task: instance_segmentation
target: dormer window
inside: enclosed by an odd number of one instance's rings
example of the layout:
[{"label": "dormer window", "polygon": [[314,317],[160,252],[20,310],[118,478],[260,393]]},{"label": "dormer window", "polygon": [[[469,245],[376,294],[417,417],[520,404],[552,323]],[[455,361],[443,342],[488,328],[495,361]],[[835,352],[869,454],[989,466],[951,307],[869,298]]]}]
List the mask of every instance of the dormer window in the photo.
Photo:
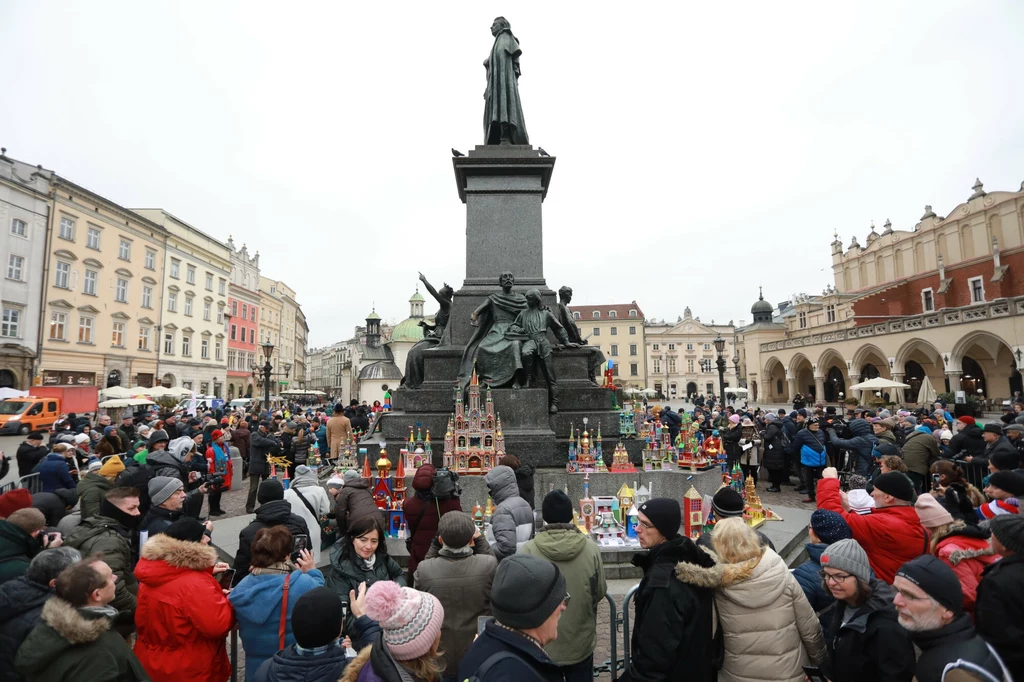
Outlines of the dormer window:
[{"label": "dormer window", "polygon": [[601,316],[600,311],[593,311],[592,315],[593,319],[599,319]]}]

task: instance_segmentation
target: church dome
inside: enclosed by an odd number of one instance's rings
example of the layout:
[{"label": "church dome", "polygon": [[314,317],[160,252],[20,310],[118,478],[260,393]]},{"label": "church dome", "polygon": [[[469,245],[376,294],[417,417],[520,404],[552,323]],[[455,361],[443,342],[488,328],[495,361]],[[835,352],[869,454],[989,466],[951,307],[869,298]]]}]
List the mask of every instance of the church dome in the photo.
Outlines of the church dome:
[{"label": "church dome", "polygon": [[391,338],[391,342],[416,342],[423,339],[423,329],[419,323],[423,321],[423,317],[415,318],[411,317],[404,320],[394,327]]},{"label": "church dome", "polygon": [[754,322],[771,322],[773,315],[773,308],[772,304],[764,300],[763,293],[759,287],[759,299],[752,305],[751,310]]}]

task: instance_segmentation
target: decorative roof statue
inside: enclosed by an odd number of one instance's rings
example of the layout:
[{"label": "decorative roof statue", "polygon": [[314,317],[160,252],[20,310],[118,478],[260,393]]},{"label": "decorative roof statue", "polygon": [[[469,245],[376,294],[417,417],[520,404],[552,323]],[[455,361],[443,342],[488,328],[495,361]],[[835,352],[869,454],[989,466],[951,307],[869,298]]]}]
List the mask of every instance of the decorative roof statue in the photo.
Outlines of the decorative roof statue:
[{"label": "decorative roof statue", "polygon": [[894,231],[892,227],[891,220],[887,219],[883,226],[883,235],[891,234]]},{"label": "decorative roof statue", "polygon": [[976,178],[975,184],[972,186],[973,194],[968,198],[971,200],[985,196],[987,193],[984,191],[983,184],[980,180],[980,178]]},{"label": "decorative roof statue", "polygon": [[925,212],[923,216],[922,214],[921,220],[924,220],[928,218],[936,218],[937,216],[933,210],[932,205],[924,205]]},{"label": "decorative roof statue", "polygon": [[519,59],[521,51],[518,41],[511,31],[510,24],[504,17],[498,16],[491,25],[491,32],[495,39],[490,55],[484,62],[487,76],[487,85],[484,95],[485,100],[484,127],[486,145],[530,145],[517,84],[520,73]]}]

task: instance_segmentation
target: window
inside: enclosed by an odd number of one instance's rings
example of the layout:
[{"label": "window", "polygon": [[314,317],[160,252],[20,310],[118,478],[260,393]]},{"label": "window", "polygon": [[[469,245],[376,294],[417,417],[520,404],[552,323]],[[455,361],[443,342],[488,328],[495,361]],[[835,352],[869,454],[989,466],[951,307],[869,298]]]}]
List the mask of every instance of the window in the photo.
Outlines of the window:
[{"label": "window", "polygon": [[9,258],[7,274],[7,278],[13,280],[20,281],[23,279],[24,257],[12,254],[10,254]]},{"label": "window", "polygon": [[669,345],[668,343],[668,349],[669,351],[673,351],[677,348],[676,347],[674,343],[670,343]]},{"label": "window", "polygon": [[119,277],[116,282],[115,300],[119,302],[127,302],[128,290],[128,280]]},{"label": "window", "polygon": [[694,344],[692,343],[687,343],[686,346],[686,350],[689,351],[693,351],[694,349]]},{"label": "window", "polygon": [[25,237],[27,236],[27,225],[25,221],[18,219],[13,219],[11,225],[11,232],[13,235]]},{"label": "window", "polygon": [[208,272],[205,275],[205,289],[209,291],[213,291],[213,274]]},{"label": "window", "polygon": [[630,376],[638,376],[638,364],[636,363],[631,363],[630,366]]},{"label": "window", "polygon": [[577,311],[572,313],[573,314],[573,318],[577,320],[581,319],[581,313]]},{"label": "window", "polygon": [[70,288],[70,263],[58,260],[55,271],[55,287],[66,289]]},{"label": "window", "polygon": [[175,278],[180,278],[180,261],[176,259],[172,259],[171,262],[170,273],[170,277]]},{"label": "window", "polygon": [[222,358],[223,352],[222,345],[222,341],[215,341],[215,360],[220,361]]},{"label": "window", "polygon": [[706,343],[704,344],[703,345],[703,350],[708,351],[711,349],[711,345],[710,343]]},{"label": "window", "polygon": [[4,307],[2,313],[2,323],[0,323],[0,337],[16,338],[20,336],[20,326],[21,310],[16,308],[10,308]]},{"label": "window", "polygon": [[191,337],[186,335],[184,337],[183,335],[182,354],[185,356],[191,356]]},{"label": "window", "polygon": [[636,333],[636,327],[634,326],[630,326],[629,329],[629,334],[631,335],[635,335]]},{"label": "window", "polygon": [[233,350],[228,350],[228,358],[227,365],[229,369],[236,369],[236,366],[239,360],[238,356],[238,352]]},{"label": "window", "polygon": [[922,302],[922,312],[929,312],[934,311],[934,300],[933,291],[930,287],[922,290],[921,294]]},{"label": "window", "polygon": [[271,294],[275,294],[276,292],[276,284],[275,286],[271,286],[271,291],[270,289]]},{"label": "window", "polygon": [[600,311],[593,311],[592,315],[593,319],[600,319],[601,315]]},{"label": "window", "polygon": [[130,254],[131,242],[122,238],[119,243],[119,253],[118,257],[123,260],[130,261]]},{"label": "window", "polygon": [[231,304],[231,313],[232,317],[234,317],[238,315],[238,305],[237,301],[233,301]]},{"label": "window", "polygon": [[204,310],[203,317],[205,321],[211,321],[212,305],[210,301],[204,301]]},{"label": "window", "polygon": [[834,304],[830,304],[826,306],[826,322],[829,323],[835,322],[836,318],[836,308]]},{"label": "window", "polygon": [[168,292],[168,311],[172,312],[176,312],[177,306],[177,292]]},{"label": "window", "polygon": [[975,277],[968,280],[969,289],[971,293],[971,302],[976,303],[985,302],[985,297],[982,277]]},{"label": "window", "polygon": [[209,359],[209,339],[201,339],[201,359]]},{"label": "window", "polygon": [[617,311],[613,310],[610,310],[609,313],[609,318],[616,318],[617,316]]},{"label": "window", "polygon": [[73,241],[74,237],[75,221],[68,217],[62,217],[60,222],[59,233],[60,238],[67,240]]},{"label": "window", "polygon": [[612,356],[618,356],[618,345],[616,344],[611,344],[610,349],[611,347],[610,354]]},{"label": "window", "polygon": [[221,325],[224,321],[224,315],[223,311],[220,307],[218,310],[217,319],[217,323]]},{"label": "window", "polygon": [[112,328],[112,334],[111,345],[117,347],[124,347],[125,322],[114,322]]},{"label": "window", "polygon": [[150,351],[150,328],[145,326],[140,327],[138,342],[138,350],[143,351]]},{"label": "window", "polygon": [[235,325],[231,325],[230,332],[230,339],[233,340],[237,340],[237,326]]},{"label": "window", "polygon": [[187,316],[192,316],[193,298],[194,297],[186,295],[184,305],[184,314]]},{"label": "window", "polygon": [[637,311],[635,309],[631,309],[628,314],[630,318],[635,318],[639,315],[637,315]]},{"label": "window", "polygon": [[174,355],[174,337],[173,333],[165,333],[164,342],[164,355]]},{"label": "window", "polygon": [[660,349],[660,345],[658,344],[653,344],[652,346],[652,350],[657,351]]},{"label": "window", "polygon": [[638,354],[638,349],[637,344],[630,344],[629,349],[629,355],[632,356],[637,356]]},{"label": "window", "polygon": [[196,280],[196,270],[195,266],[187,265],[186,280],[188,284],[195,284]]},{"label": "window", "polygon": [[672,374],[676,373],[676,362],[675,358],[669,358],[667,362],[668,366],[668,372]]},{"label": "window", "polygon": [[610,334],[613,335],[617,335],[617,327],[611,327],[610,330]]},{"label": "window", "polygon": [[94,318],[82,316],[80,320],[78,336],[78,342],[90,344],[93,343]]},{"label": "window", "polygon": [[96,295],[96,291],[98,272],[94,270],[86,269],[84,275],[83,293],[89,295]]},{"label": "window", "polygon": [[244,304],[242,306],[242,318],[246,320],[248,319],[248,306]]},{"label": "window", "polygon": [[695,361],[692,359],[688,359],[687,362],[687,372],[690,373],[694,373],[695,369]]},{"label": "window", "polygon": [[653,362],[653,372],[657,374],[661,372],[661,361],[658,359],[654,359]]},{"label": "window", "polygon": [[800,329],[805,329],[807,326],[806,312],[798,312],[798,325]]},{"label": "window", "polygon": [[145,308],[152,308],[152,302],[153,288],[150,286],[143,286],[142,295],[142,300],[141,305]]},{"label": "window", "polygon": [[223,296],[226,292],[226,280],[222,278],[219,278],[219,294]]},{"label": "window", "polygon": [[89,227],[87,231],[87,248],[99,250],[100,248],[100,232],[99,228]]},{"label": "window", "polygon": [[596,327],[594,328],[593,329],[593,336],[600,336],[600,328]]},{"label": "window", "polygon": [[155,260],[156,252],[146,248],[145,257],[145,268],[151,270],[155,270]]},{"label": "window", "polygon": [[66,341],[66,336],[67,314],[63,312],[53,311],[51,314],[50,331],[49,338],[52,340]]}]

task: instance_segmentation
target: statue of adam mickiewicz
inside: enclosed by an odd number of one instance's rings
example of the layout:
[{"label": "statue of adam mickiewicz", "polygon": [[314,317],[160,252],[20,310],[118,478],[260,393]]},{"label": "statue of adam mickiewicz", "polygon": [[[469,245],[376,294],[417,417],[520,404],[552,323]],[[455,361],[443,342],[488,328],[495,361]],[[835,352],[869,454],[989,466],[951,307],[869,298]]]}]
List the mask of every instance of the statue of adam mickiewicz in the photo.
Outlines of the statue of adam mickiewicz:
[{"label": "statue of adam mickiewicz", "polygon": [[510,144],[525,145],[529,143],[517,82],[520,73],[519,58],[521,51],[517,40],[511,31],[509,22],[503,17],[498,16],[493,23],[490,31],[495,38],[490,57],[483,62],[487,73],[487,87],[485,93],[484,131],[486,145]]}]

